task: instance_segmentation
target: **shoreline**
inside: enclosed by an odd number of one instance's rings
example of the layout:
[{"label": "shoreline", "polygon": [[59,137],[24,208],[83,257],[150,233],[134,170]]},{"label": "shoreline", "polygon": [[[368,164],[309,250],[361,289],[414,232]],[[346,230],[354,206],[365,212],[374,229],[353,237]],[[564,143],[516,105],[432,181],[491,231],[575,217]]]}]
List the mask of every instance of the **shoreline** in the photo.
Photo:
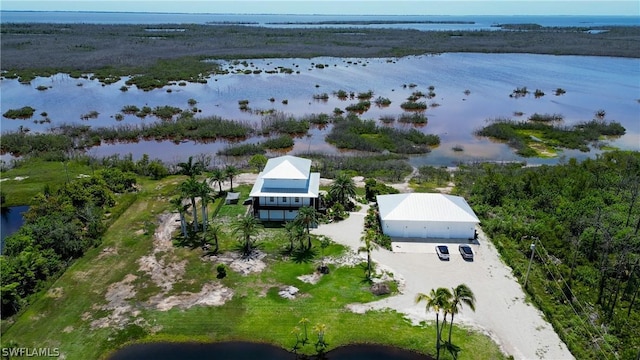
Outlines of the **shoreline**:
[{"label": "shoreline", "polygon": [[[458,52],[477,53],[516,53],[639,58],[640,54],[640,26],[604,26],[599,28],[610,31],[599,33],[585,33],[583,28],[543,28],[533,31],[425,31],[401,29],[333,28],[286,29],[250,26],[178,24],[183,31],[149,31],[149,24],[126,25],[28,23],[3,23],[1,40],[2,70],[31,70],[40,74],[71,69],[78,71],[93,71],[107,67],[132,74],[139,73],[156,65],[159,60],[193,59],[292,58],[296,57],[309,58],[320,56],[374,58]],[[169,27],[174,30],[177,24],[157,24],[154,29]]]}]

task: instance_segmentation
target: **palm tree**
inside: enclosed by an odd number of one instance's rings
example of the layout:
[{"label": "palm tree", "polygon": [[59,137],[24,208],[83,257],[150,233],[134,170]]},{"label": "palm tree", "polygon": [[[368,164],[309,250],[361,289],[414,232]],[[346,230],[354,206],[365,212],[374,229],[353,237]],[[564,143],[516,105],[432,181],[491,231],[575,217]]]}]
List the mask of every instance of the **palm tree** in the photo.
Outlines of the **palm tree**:
[{"label": "palm tree", "polygon": [[372,273],[373,269],[371,256],[371,252],[380,246],[376,243],[374,241],[376,235],[375,231],[371,229],[367,229],[365,233],[361,238],[365,245],[359,248],[358,251],[367,253],[367,266],[366,279],[371,281]]},{"label": "palm tree", "polygon": [[209,230],[212,237],[213,237],[214,243],[215,248],[213,252],[215,254],[217,254],[219,250],[219,238],[223,233],[222,228],[222,224],[218,223],[213,223],[215,224],[212,224]]},{"label": "palm tree", "polygon": [[472,311],[475,311],[475,296],[472,290],[465,284],[461,284],[454,288],[453,289],[451,303],[448,310],[451,315],[450,326],[448,338],[448,343],[451,344],[451,340],[453,323],[454,315],[458,313],[461,308],[463,303],[467,305]]},{"label": "palm tree", "polygon": [[248,214],[243,217],[239,218],[232,226],[232,233],[235,235],[241,235],[240,239],[242,246],[243,256],[249,256],[253,249],[253,243],[256,241],[251,238],[256,235],[262,227],[261,223],[251,214]]},{"label": "palm tree", "polygon": [[191,202],[193,219],[194,222],[193,227],[194,231],[198,232],[198,225],[197,212],[196,201],[195,199],[198,195],[200,184],[196,181],[194,177],[191,177],[179,185],[180,192],[184,197],[189,198]]},{"label": "palm tree", "polygon": [[229,178],[230,182],[230,192],[233,192],[233,178],[237,175],[239,174],[239,169],[232,165],[227,165],[224,170],[225,175]]},{"label": "palm tree", "polygon": [[[437,356],[436,360],[439,360],[441,343],[441,331],[439,321],[440,310],[444,310],[448,308],[452,295],[449,289],[445,288],[440,288],[436,289],[431,289],[429,295],[421,293],[418,293],[414,301],[418,303],[422,301],[426,301],[426,311],[434,310],[436,314],[436,342]],[[444,323],[442,325],[444,328]]]},{"label": "palm tree", "polygon": [[225,172],[220,168],[214,168],[212,172],[210,177],[209,180],[212,184],[213,185],[218,184],[219,188],[219,192],[222,193],[222,184],[226,178]]},{"label": "palm tree", "polygon": [[208,205],[213,198],[211,189],[208,183],[205,178],[199,185],[197,189],[198,196],[201,198],[202,227],[206,233],[206,229],[208,222]]},{"label": "palm tree", "polygon": [[204,167],[202,163],[198,161],[197,160],[194,164],[193,160],[193,156],[190,156],[187,162],[182,162],[177,164],[177,166],[181,168],[180,173],[186,175],[190,177],[194,177],[197,175],[201,174],[204,169]]},{"label": "palm tree", "polygon": [[292,252],[294,248],[294,241],[299,239],[301,250],[303,246],[302,240],[304,236],[305,230],[303,226],[299,223],[295,221],[291,221],[285,223],[284,227],[286,231],[290,241],[290,245],[288,251],[288,252]]},{"label": "palm tree", "polygon": [[173,211],[178,211],[180,216],[181,226],[182,233],[185,238],[187,237],[187,233],[186,224],[185,214],[188,209],[189,205],[183,205],[183,198],[179,196],[170,200],[170,203]]},{"label": "palm tree", "polygon": [[308,206],[304,206],[299,209],[295,221],[306,228],[307,235],[308,241],[307,249],[311,249],[310,226],[317,223],[318,221],[317,213],[315,208]]},{"label": "palm tree", "polygon": [[354,197],[356,194],[356,188],[355,184],[351,178],[345,173],[340,173],[335,179],[329,190],[329,195],[339,203],[348,209],[348,204],[350,197]]}]

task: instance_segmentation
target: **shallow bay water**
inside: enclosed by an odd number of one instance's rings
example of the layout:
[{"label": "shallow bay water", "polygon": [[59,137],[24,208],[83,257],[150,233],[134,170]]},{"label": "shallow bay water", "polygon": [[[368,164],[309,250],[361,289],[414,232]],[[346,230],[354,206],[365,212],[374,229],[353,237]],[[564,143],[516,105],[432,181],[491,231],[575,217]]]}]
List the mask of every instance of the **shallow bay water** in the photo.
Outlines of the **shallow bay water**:
[{"label": "shallow bay water", "polygon": [[[398,58],[369,58],[253,59],[242,62],[220,62],[231,74],[210,76],[206,84],[173,85],[146,92],[131,86],[127,92],[120,91],[126,79],[104,86],[95,80],[74,79],[65,74],[36,79],[27,85],[5,78],[0,83],[2,111],[29,105],[36,109],[36,115],[30,120],[1,120],[2,131],[15,130],[22,126],[34,131],[43,131],[64,123],[80,123],[95,126],[105,126],[160,121],[152,117],[141,119],[133,115],[125,115],[123,121],[117,122],[114,117],[127,105],[156,107],[168,105],[187,110],[189,99],[197,100],[198,116],[216,116],[250,122],[258,127],[263,117],[255,110],[277,110],[297,117],[317,113],[332,113],[335,108],[343,108],[358,101],[354,99],[341,100],[332,94],[339,90],[357,93],[373,91],[373,99],[381,96],[393,101],[389,107],[372,107],[360,117],[379,121],[381,116],[398,116],[405,113],[399,106],[415,91],[429,93],[429,85],[434,87],[435,97],[425,100],[430,107],[424,112],[428,119],[428,124],[417,129],[441,136],[441,145],[428,154],[411,157],[412,164],[450,165],[460,161],[506,161],[523,160],[506,145],[474,136],[473,132],[484,125],[488,119],[509,118],[524,120],[534,113],[563,114],[565,126],[593,119],[595,112],[601,109],[606,111],[605,119],[619,121],[628,131],[624,136],[608,141],[610,145],[623,149],[640,150],[640,59],[600,57],[510,54],[446,53]],[[140,141],[136,143],[105,144],[90,149],[87,153],[98,156],[132,153],[135,159],[147,152],[151,157],[173,162],[205,152],[213,154],[230,144],[225,140],[207,143],[158,141]],[[291,153],[309,151],[340,152],[323,141],[330,128],[330,124],[323,129],[313,128],[308,135],[297,139]],[[584,153],[566,149],[559,155],[582,158],[595,156],[599,150]],[[522,98],[510,98],[513,89],[527,87],[532,93]],[[252,112],[240,111],[238,100],[248,100]],[[80,120],[80,116],[96,110],[99,114],[98,119]],[[293,69],[293,74],[267,73],[280,67]],[[525,159],[529,163],[555,163],[557,159]],[[42,112],[46,112],[51,123],[37,124]],[[314,95],[329,94],[328,101],[313,100]],[[262,71],[258,74],[234,74],[238,70]],[[546,95],[536,99],[532,92],[541,89]],[[455,153],[452,149],[456,145],[461,145],[465,151]],[[553,95],[558,87],[567,92],[560,96]],[[48,90],[37,90],[37,86],[46,86]],[[399,127],[408,126],[396,122],[393,126]],[[253,138],[245,141],[255,142],[261,139]]]}]

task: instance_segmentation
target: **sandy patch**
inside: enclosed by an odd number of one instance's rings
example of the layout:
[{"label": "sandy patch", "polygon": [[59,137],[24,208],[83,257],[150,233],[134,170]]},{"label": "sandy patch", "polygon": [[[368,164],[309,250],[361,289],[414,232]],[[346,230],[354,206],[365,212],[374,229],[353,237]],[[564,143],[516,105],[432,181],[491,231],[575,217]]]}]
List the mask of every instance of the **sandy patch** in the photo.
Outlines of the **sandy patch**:
[{"label": "sandy patch", "polygon": [[62,331],[65,333],[71,333],[74,329],[74,327],[72,326],[69,326],[65,327]]},{"label": "sandy patch", "polygon": [[317,284],[320,280],[322,278],[322,274],[318,272],[314,272],[313,274],[303,275],[297,277],[300,281],[311,284]]},{"label": "sandy patch", "polygon": [[224,287],[221,283],[208,283],[203,286],[201,291],[197,293],[193,293],[185,292],[178,295],[175,295],[164,297],[164,294],[159,294],[151,299],[151,302],[156,303],[155,308],[161,311],[166,311],[176,307],[184,309],[197,305],[212,306],[219,306],[224,304],[233,297],[234,293],[232,289]]},{"label": "sandy patch", "polygon": [[57,299],[63,296],[64,294],[63,288],[59,287],[55,287],[57,288],[51,288],[47,291],[46,296],[49,297],[56,299]]},{"label": "sandy patch", "polygon": [[110,285],[107,290],[105,297],[107,303],[99,308],[102,310],[112,311],[108,316],[92,321],[90,326],[93,328],[99,328],[114,327],[121,328],[129,322],[130,315],[132,315],[132,307],[128,300],[134,297],[136,294],[134,286],[132,282],[138,278],[135,275],[129,274],[121,281]]},{"label": "sandy patch", "polygon": [[19,176],[15,177],[13,179],[9,178],[0,179],[0,182],[11,180],[17,181],[21,181],[29,178],[29,176],[25,176],[21,177],[22,176]]},{"label": "sandy patch", "polygon": [[218,255],[213,255],[209,257],[209,260],[215,263],[222,263],[226,265],[232,270],[245,276],[254,273],[262,272],[266,268],[266,264],[263,260],[267,254],[257,250],[248,258],[243,258],[241,254],[236,252],[231,252]]}]

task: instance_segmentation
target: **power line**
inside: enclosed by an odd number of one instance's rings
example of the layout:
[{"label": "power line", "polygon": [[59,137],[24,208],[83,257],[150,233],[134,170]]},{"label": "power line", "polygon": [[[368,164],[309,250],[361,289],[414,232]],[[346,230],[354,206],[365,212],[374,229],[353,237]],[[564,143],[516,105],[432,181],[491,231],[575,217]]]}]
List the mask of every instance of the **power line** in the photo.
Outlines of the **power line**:
[{"label": "power line", "polygon": [[[550,259],[550,255],[544,246],[538,241],[539,246],[536,250],[541,248],[545,254],[545,258],[542,263],[547,271],[553,279],[553,281],[558,287],[560,291],[575,314],[580,320],[584,327],[584,329],[593,340],[595,338],[587,325],[587,323],[576,309],[572,300],[568,298],[566,293],[560,285],[554,273],[550,269],[549,263],[555,265]],[[596,325],[592,323],[589,317],[589,324],[593,329],[596,335],[600,337],[611,353],[617,359],[619,358],[618,354],[613,350],[613,346],[607,341],[605,336]],[[585,308],[580,302],[571,289],[567,284],[559,270],[555,269],[564,286],[569,290],[571,297],[576,299],[575,303],[580,306],[581,313],[585,313]],[[602,354],[606,357],[603,347],[598,346],[598,348]],[[543,254],[539,251],[538,253],[542,259]]]}]

